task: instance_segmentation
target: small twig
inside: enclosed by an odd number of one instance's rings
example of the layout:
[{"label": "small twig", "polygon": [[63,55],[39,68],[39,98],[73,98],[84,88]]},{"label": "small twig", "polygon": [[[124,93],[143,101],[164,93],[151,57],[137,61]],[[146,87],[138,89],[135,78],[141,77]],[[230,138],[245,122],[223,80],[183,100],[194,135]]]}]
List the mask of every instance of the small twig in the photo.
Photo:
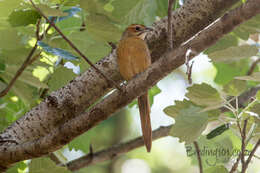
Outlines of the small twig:
[{"label": "small twig", "polygon": [[49,20],[47,16],[36,6],[32,0],[30,0],[30,1],[32,5],[40,14],[54,29],[58,32],[61,36],[70,46],[72,48],[83,58],[86,62],[100,74],[108,81],[112,83],[118,90],[122,91],[121,87],[113,80],[111,79],[99,69],[80,51],[71,41],[67,38],[55,24],[54,22]]},{"label": "small twig", "polygon": [[30,65],[40,57],[41,53],[41,50],[40,52],[32,57],[28,63],[28,67]]},{"label": "small twig", "polygon": [[36,26],[36,35],[37,41],[41,39],[40,36],[40,27],[41,19],[38,19]]},{"label": "small twig", "polygon": [[112,42],[108,42],[108,43],[111,47],[112,48],[111,53],[115,48],[116,50],[116,44]]},{"label": "small twig", "polygon": [[191,65],[187,67],[187,72],[186,72],[188,76],[188,78],[189,84],[192,84],[192,77],[191,79],[193,65],[194,63],[194,61],[192,61]]},{"label": "small twig", "polygon": [[[248,120],[246,120],[248,119],[244,120],[244,124],[241,135],[242,140],[241,151],[241,156],[242,170],[245,170],[245,152],[246,144],[245,146],[246,136],[246,132],[247,124]],[[243,173],[243,171],[241,172]]]},{"label": "small twig", "polygon": [[172,7],[174,3],[175,0],[168,0],[168,42],[170,51],[172,48],[173,50],[173,40],[172,25]]},{"label": "small twig", "polygon": [[[69,162],[65,165],[61,165],[63,166],[67,166],[68,170],[74,171],[78,170],[81,168],[86,167],[90,165],[96,164],[107,160],[110,160],[124,153],[126,153],[130,151],[139,147],[144,146],[143,138],[142,136],[127,142],[112,146],[112,147],[96,152],[91,154],[91,149],[89,154],[72,161]],[[152,134],[153,140],[159,139],[159,138],[163,137],[168,136],[170,130],[172,126],[170,125],[171,126],[161,127],[153,131]]]},{"label": "small twig", "polygon": [[0,96],[1,97],[5,96],[12,87],[13,86],[15,82],[25,69],[28,65],[30,61],[30,60],[37,48],[37,44],[36,42],[34,46],[31,50],[29,54],[26,59],[18,70],[15,75],[11,80],[5,89],[1,91]]},{"label": "small twig", "polygon": [[243,168],[242,166],[242,172],[240,173],[245,173],[246,169],[247,169],[249,164],[255,153],[260,144],[260,140],[259,138],[253,149],[249,155],[247,161],[246,159],[246,163],[245,163]]},{"label": "small twig", "polygon": [[[37,40],[34,46],[33,47],[25,60],[18,70],[15,75],[8,84],[6,88],[0,92],[0,97],[2,97],[6,95],[12,87],[17,79],[18,79],[23,72],[27,67],[28,66],[33,62],[40,56],[38,55],[39,56],[36,55],[33,59],[32,57],[35,52],[36,51],[38,46],[37,43],[39,41],[43,39],[46,32],[47,34],[48,30],[52,27],[51,26],[50,24],[48,27],[42,35],[39,35],[40,29],[40,20],[38,20],[36,26],[36,36]],[[51,19],[54,21],[55,19],[56,18]]]},{"label": "small twig", "polygon": [[240,125],[239,119],[237,119],[236,123],[237,121],[237,126],[239,130],[240,134],[242,134],[243,133]]},{"label": "small twig", "polygon": [[237,170],[239,162],[241,158],[241,153],[240,153],[236,160],[236,161],[233,165],[229,173],[233,173]]},{"label": "small twig", "polygon": [[247,74],[247,75],[251,75],[256,67],[259,62],[260,64],[260,58],[259,58],[254,62],[253,62]]},{"label": "small twig", "polygon": [[203,169],[201,157],[200,152],[199,146],[196,140],[195,142],[194,140],[193,144],[194,144],[197,155],[198,162],[199,166],[200,173],[203,173]]},{"label": "small twig", "polygon": [[191,49],[189,49],[186,53],[185,60],[185,64],[187,69],[186,73],[188,77],[188,80],[189,84],[192,84],[192,77],[191,79],[193,65],[194,63],[194,61],[192,61],[191,66],[189,63],[192,56],[192,52],[193,53]]}]

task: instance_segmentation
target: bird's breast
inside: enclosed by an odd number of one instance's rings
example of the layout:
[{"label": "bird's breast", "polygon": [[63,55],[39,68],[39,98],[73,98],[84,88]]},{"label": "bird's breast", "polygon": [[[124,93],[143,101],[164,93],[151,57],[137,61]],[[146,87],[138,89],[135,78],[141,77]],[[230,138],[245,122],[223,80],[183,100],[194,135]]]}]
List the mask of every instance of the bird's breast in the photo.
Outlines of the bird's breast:
[{"label": "bird's breast", "polygon": [[127,38],[125,39],[120,41],[117,50],[117,60],[119,67],[119,69],[120,73],[125,80],[129,80],[139,73],[143,72],[146,69],[150,66],[151,62],[150,54],[149,50],[145,41],[139,38]]}]

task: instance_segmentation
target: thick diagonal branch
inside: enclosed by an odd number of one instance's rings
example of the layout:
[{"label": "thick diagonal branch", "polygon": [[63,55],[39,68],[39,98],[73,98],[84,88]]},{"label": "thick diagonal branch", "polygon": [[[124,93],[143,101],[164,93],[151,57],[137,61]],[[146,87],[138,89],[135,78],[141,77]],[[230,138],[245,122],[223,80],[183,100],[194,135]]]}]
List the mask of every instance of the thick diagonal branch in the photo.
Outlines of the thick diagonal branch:
[{"label": "thick diagonal branch", "polygon": [[[88,108],[111,89],[111,87],[104,78],[97,73],[95,69],[91,68],[73,80],[67,85],[53,93],[37,106],[27,113],[8,128],[0,135],[0,139],[7,140],[14,140],[18,143],[28,142],[48,134],[55,128],[77,115],[78,115]],[[225,9],[229,8],[240,0],[219,0],[215,1],[195,0],[187,0],[183,6],[172,14],[173,32],[173,37],[174,47],[178,46],[216,19]],[[151,51],[153,61],[156,60],[166,52],[167,48],[167,17],[153,24],[156,31],[149,35],[147,40]],[[114,80],[120,82],[120,76],[117,69],[115,50],[110,55],[101,60],[95,66],[100,69]],[[181,60],[176,64],[176,68],[185,61]]]},{"label": "thick diagonal branch", "polygon": [[260,0],[249,0],[240,7],[233,10],[226,14],[211,25],[199,33],[195,37],[176,49],[165,54],[149,68],[145,71],[129,82],[125,88],[125,92],[115,91],[93,107],[87,112],[81,114],[60,126],[52,130],[49,134],[35,140],[16,145],[0,146],[0,165],[3,166],[22,160],[41,156],[54,151],[66,144],[79,135],[85,132],[113,114],[113,113],[130,103],[134,99],[140,95],[146,90],[150,88],[154,85],[161,79],[178,67],[184,63],[186,51],[191,48],[195,53],[192,57],[214,44],[222,37],[243,22],[249,19],[260,12],[260,5],[259,7]]}]

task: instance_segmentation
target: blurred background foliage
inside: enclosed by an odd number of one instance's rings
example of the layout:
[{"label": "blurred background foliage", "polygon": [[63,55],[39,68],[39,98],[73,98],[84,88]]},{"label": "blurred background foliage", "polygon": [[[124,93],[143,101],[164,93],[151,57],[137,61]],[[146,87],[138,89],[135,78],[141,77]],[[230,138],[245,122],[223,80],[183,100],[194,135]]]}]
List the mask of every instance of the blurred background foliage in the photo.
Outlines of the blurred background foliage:
[{"label": "blurred background foliage", "polygon": [[[170,136],[153,142],[152,152],[148,154],[146,150],[142,147],[109,161],[75,171],[81,173],[89,172],[93,173],[120,172],[125,173],[140,172],[145,173],[154,172],[185,173],[198,172],[197,163],[194,148],[191,142],[197,140],[202,150],[213,150],[217,148],[235,151],[239,150],[241,141],[236,131],[236,126],[231,126],[211,139],[207,139],[204,135],[221,125],[237,120],[231,112],[222,113],[218,110],[227,96],[236,97],[245,91],[259,84],[260,80],[259,65],[254,69],[254,73],[250,76],[246,75],[256,58],[260,58],[259,47],[260,15],[258,15],[222,38],[214,45],[194,59],[192,78],[195,85],[189,86],[184,65],[161,81],[149,91],[150,99],[152,106],[152,112],[151,116],[153,129],[174,123]],[[117,44],[124,29],[127,25],[134,23],[149,25],[167,15],[168,0],[35,0],[41,10],[52,19],[61,30],[92,62],[96,62],[111,52],[110,42]],[[19,78],[9,93],[0,99],[0,127],[1,131],[37,104],[50,93],[62,87],[76,76],[86,70],[90,66],[78,56],[52,27],[45,35],[44,39],[40,42],[36,54],[40,53],[40,57],[27,68]],[[26,0],[1,0],[0,5],[0,91],[5,88],[25,59],[36,42],[36,23],[41,17]],[[96,127],[75,139],[70,143],[54,153],[63,162],[69,161],[88,153],[91,144],[94,152],[131,139],[141,135],[140,122],[135,100],[133,103]],[[7,173],[24,172],[71,172],[65,168],[57,166],[52,160],[47,157],[17,163]],[[206,172],[227,172],[226,168],[230,168],[230,160],[236,158],[231,154],[225,154],[218,157],[205,154],[202,158]],[[259,125],[260,106],[259,97],[254,99],[254,106],[245,111],[257,113],[258,119],[245,112],[245,117],[250,117],[251,125]],[[260,172],[259,162],[256,158],[249,168],[249,172]],[[41,19],[40,34],[49,26],[45,21]],[[176,0],[174,9],[178,8],[185,2]],[[254,129],[255,138],[259,138],[260,128]],[[253,149],[251,144],[248,149]]]}]

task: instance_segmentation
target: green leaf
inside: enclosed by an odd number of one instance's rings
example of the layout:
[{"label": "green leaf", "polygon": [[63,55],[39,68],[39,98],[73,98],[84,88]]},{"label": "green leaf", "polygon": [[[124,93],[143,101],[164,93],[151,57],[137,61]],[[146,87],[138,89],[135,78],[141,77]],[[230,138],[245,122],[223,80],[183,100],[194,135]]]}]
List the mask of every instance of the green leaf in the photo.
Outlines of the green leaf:
[{"label": "green leaf", "polygon": [[106,3],[106,1],[102,0],[80,0],[80,4],[79,2],[81,8],[83,8],[86,12],[94,14],[104,14],[106,13],[104,9],[104,7]]},{"label": "green leaf", "polygon": [[41,18],[41,16],[37,11],[33,10],[16,10],[12,12],[9,16],[8,20],[11,25],[11,26],[15,27],[20,26],[26,26],[30,24],[36,24],[37,20]]},{"label": "green leaf", "polygon": [[250,35],[250,33],[246,31],[244,27],[241,26],[236,28],[231,32],[235,34],[234,35],[242,39],[243,40],[248,40],[248,39]]},{"label": "green leaf", "polygon": [[259,102],[260,100],[260,91],[258,91],[256,95],[256,98]]},{"label": "green leaf", "polygon": [[231,34],[229,34],[223,37],[215,44],[206,50],[204,53],[209,54],[210,54],[214,52],[223,50],[228,48],[232,46],[237,46],[238,44],[238,39],[234,36]]},{"label": "green leaf", "polygon": [[[16,95],[22,99],[25,103],[26,104],[30,105],[30,104],[35,102],[36,87],[37,88],[45,88],[49,87],[45,84],[39,81],[39,79],[33,76],[31,70],[30,72],[27,68],[22,74],[16,81],[14,85],[11,90]],[[16,65],[8,65],[6,68],[5,73],[2,74],[1,77],[7,84],[13,77],[15,73],[20,66]]]},{"label": "green leaf", "polygon": [[50,90],[50,91],[54,91],[57,90],[68,83],[71,80],[77,76],[73,73],[73,71],[68,69],[64,67],[57,67],[59,68],[55,69],[54,73],[52,74],[48,83]]},{"label": "green leaf", "polygon": [[37,41],[39,42],[37,44],[41,47],[47,52],[60,57],[67,60],[75,60],[79,58],[73,55],[69,52],[65,50],[58,48],[53,48],[48,45],[45,43],[41,41]]},{"label": "green leaf", "polygon": [[167,16],[168,10],[168,0],[156,0],[157,6],[156,15],[162,18],[163,17]]},{"label": "green leaf", "polygon": [[[36,78],[31,74],[33,73],[27,70],[26,69],[18,79],[20,81],[26,84],[33,86],[37,88],[48,88],[48,86],[44,83],[40,82],[38,78]],[[12,65],[14,66],[9,66],[6,68],[6,72],[4,77],[3,75],[3,78],[7,78],[5,76],[8,76],[8,78],[12,78],[14,74],[14,72],[20,67],[18,66]]]},{"label": "green leaf", "polygon": [[172,117],[175,118],[179,115],[181,110],[188,109],[191,105],[192,107],[193,103],[185,99],[182,101],[175,101],[175,105],[166,107],[163,111],[164,111],[165,115],[166,113],[167,115]]},{"label": "green leaf", "polygon": [[[80,0],[58,0],[61,1],[64,5],[65,6],[75,6],[79,4],[80,4]],[[52,0],[55,1],[57,0]]]},{"label": "green leaf", "polygon": [[189,108],[181,110],[180,109],[179,115],[175,117],[175,123],[172,128],[169,135],[180,138],[180,142],[190,143],[196,140],[198,140],[197,139],[205,129],[207,125],[208,120],[208,116],[207,113],[203,112],[199,112],[201,111],[201,108],[194,106],[190,105]]},{"label": "green leaf", "polygon": [[[200,149],[200,153],[202,161],[202,166],[203,164],[204,169],[211,168],[212,166],[216,167],[214,166],[222,165],[229,162],[230,158],[233,156],[238,156],[240,149],[235,147],[235,143],[238,142],[241,144],[241,140],[236,136],[235,136],[231,130],[227,130],[222,134],[214,138],[209,140],[204,136],[200,136],[198,140],[197,141],[198,144]],[[187,156],[191,157],[193,166],[194,165],[198,165],[197,157],[196,155],[196,151],[193,144],[186,144],[186,148]]]},{"label": "green leaf", "polygon": [[5,67],[6,68],[4,63],[0,62],[0,73],[5,71]]},{"label": "green leaf", "polygon": [[95,39],[105,41],[116,42],[120,39],[121,35],[121,33],[119,29],[107,16],[100,14],[91,14],[86,17],[86,29]]},{"label": "green leaf", "polygon": [[113,19],[114,19],[118,21],[127,25],[135,23],[139,23],[147,25],[151,25],[154,21],[157,8],[156,0],[130,0],[132,1],[126,0],[116,0],[111,3],[114,7],[114,10],[112,11]]},{"label": "green leaf", "polygon": [[[2,23],[7,17],[12,11],[18,7],[19,7],[19,6],[23,0],[3,0],[1,1],[0,2],[0,27]],[[1,21],[2,19],[3,21]]]},{"label": "green leaf", "polygon": [[228,123],[226,124],[224,124],[218,127],[213,130],[208,134],[207,134],[206,138],[209,139],[211,139],[222,134],[223,133],[227,130],[229,129],[230,124]]},{"label": "green leaf", "polygon": [[260,117],[260,103],[257,103],[250,108],[250,112],[254,112],[254,113],[258,114],[259,119]]},{"label": "green leaf", "polygon": [[238,27],[233,30],[232,33],[234,33],[234,35],[239,37],[240,38],[244,40],[248,40],[248,39],[250,35],[251,34],[260,33],[259,29],[260,25],[260,15],[257,15],[255,16],[251,19],[245,22]]},{"label": "green leaf", "polygon": [[53,16],[48,19],[53,20],[53,22],[56,22],[54,23],[62,21],[74,16],[75,15],[82,10],[80,9],[82,8],[76,7],[72,7],[70,8],[62,11],[65,13],[69,13],[68,14],[67,16],[60,17],[56,18],[58,17],[53,17]]},{"label": "green leaf", "polygon": [[[0,99],[0,131],[1,131],[11,124],[16,120],[25,114],[29,109],[30,108],[28,104],[26,104],[31,102],[27,101],[29,102],[26,102],[20,98],[14,95],[14,92],[10,91],[12,92],[8,92],[7,95],[6,95]],[[25,87],[24,92],[27,92],[27,88],[26,89]],[[1,85],[1,81],[0,83]],[[32,98],[31,99],[32,101]]]},{"label": "green leaf", "polygon": [[49,16],[66,16],[69,14],[65,12],[62,12],[60,9],[52,8],[44,4],[40,4],[36,6],[39,8],[40,8],[40,9],[43,13],[44,15]]},{"label": "green leaf", "polygon": [[[73,140],[68,144],[69,149],[81,150],[82,151],[86,153],[88,153],[89,152],[90,144],[93,144],[94,150],[98,150],[102,148],[107,148],[111,146],[114,142],[113,138],[115,133],[118,133],[118,129],[120,128],[116,128],[116,123],[118,123],[118,120],[116,116],[115,116],[104,121],[97,126],[86,133],[84,133]],[[99,136],[99,138],[96,137]]]},{"label": "green leaf", "polygon": [[[64,35],[68,36],[72,33],[76,31],[77,33],[80,29],[82,24],[82,19],[78,17],[70,17],[65,20],[62,20],[56,23],[56,26],[61,30]],[[59,39],[63,40],[62,38]]]},{"label": "green leaf", "polygon": [[19,65],[23,63],[25,59],[28,55],[30,51],[30,49],[23,47],[15,49],[8,50],[4,49],[2,49],[0,53],[0,59],[2,59],[3,60],[5,64]]},{"label": "green leaf", "polygon": [[[24,171],[26,171],[24,170],[28,167],[27,166],[24,162],[25,161],[20,161],[22,162],[19,162],[14,165],[5,172],[8,173],[20,173],[22,169],[23,172]],[[20,171],[18,171],[19,168]]]},{"label": "green leaf", "polygon": [[22,48],[24,45],[22,41],[22,36],[14,29],[8,28],[10,29],[1,30],[0,28],[0,39],[1,37],[0,45],[1,49],[11,50],[15,49]]},{"label": "green leaf", "polygon": [[[149,100],[150,106],[152,106],[154,101],[154,96],[155,96],[161,92],[161,91],[157,86],[153,86],[148,92],[149,96]],[[135,100],[127,106],[131,107],[130,108],[134,106],[135,105],[137,105],[137,100]]]},{"label": "green leaf", "polygon": [[29,171],[35,173],[47,173],[45,172],[52,173],[70,173],[70,171],[65,167],[61,167],[56,165],[51,159],[47,158],[39,158],[35,159],[32,159],[32,160],[29,165]]},{"label": "green leaf", "polygon": [[205,173],[228,173],[228,171],[223,165],[219,165],[217,166],[211,167],[205,170]]},{"label": "green leaf", "polygon": [[226,49],[218,51],[216,51],[210,54],[208,54],[209,58],[210,58],[215,62],[220,62],[227,61],[231,62],[232,61],[236,61],[241,59],[248,58],[254,56],[258,53],[258,49],[256,46],[250,45],[241,45],[243,46],[230,47]]},{"label": "green leaf", "polygon": [[224,85],[228,83],[229,82],[235,78],[233,77],[244,75],[248,72],[249,68],[249,63],[248,59],[243,59],[243,60],[230,63],[218,62],[220,63],[214,63],[215,68],[216,66],[217,72],[216,76],[214,80],[217,84]]},{"label": "green leaf", "polygon": [[[89,32],[85,31],[83,32],[74,32],[67,37],[75,44],[75,45],[78,49],[82,51],[82,53],[90,59],[93,63],[97,61],[101,58],[107,55],[111,50],[111,48],[108,43],[104,42],[105,41],[96,40]],[[76,54],[77,53],[73,50],[71,48],[68,44],[64,43],[63,39],[58,39],[60,38],[56,39],[55,39],[48,43],[50,46],[54,47],[58,47],[62,49],[70,50],[71,52]],[[82,70],[82,66],[80,66],[81,68]],[[83,64],[86,65],[86,64],[87,63]],[[82,61],[83,62],[86,60]]]},{"label": "green leaf", "polygon": [[198,105],[206,105],[208,106],[213,105],[220,104],[223,102],[220,96],[220,95],[216,89],[205,83],[201,83],[203,84],[195,84],[192,86],[188,88],[187,87],[188,92],[186,95],[191,101]]},{"label": "green leaf", "polygon": [[230,96],[238,96],[245,91],[247,87],[247,83],[245,81],[239,80],[234,79],[224,86],[223,91]]},{"label": "green leaf", "polygon": [[91,139],[93,135],[93,132],[89,133],[84,133],[73,140],[68,144],[69,149],[72,150],[72,149],[84,151],[82,152],[87,153],[89,152],[89,148],[91,144]]},{"label": "green leaf", "polygon": [[244,80],[249,81],[247,80],[252,81],[260,82],[260,72],[256,72],[251,75],[249,76],[240,76],[234,78],[241,80]]},{"label": "green leaf", "polygon": [[149,91],[149,102],[152,107],[154,101],[154,97],[162,91],[157,87],[159,86],[156,86],[152,87]]}]

